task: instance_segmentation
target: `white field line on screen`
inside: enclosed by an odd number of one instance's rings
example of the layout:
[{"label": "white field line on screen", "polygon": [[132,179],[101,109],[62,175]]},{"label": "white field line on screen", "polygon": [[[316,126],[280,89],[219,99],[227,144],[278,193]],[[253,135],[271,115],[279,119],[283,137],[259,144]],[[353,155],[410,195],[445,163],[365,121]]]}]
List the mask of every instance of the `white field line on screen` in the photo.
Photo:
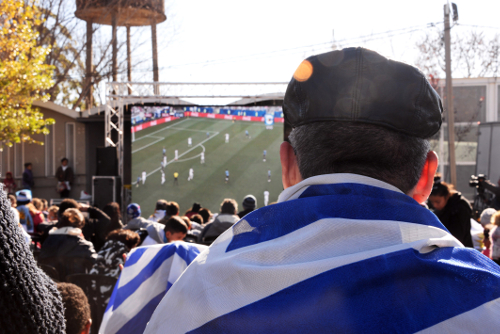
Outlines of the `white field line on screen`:
[{"label": "white field line on screen", "polygon": [[155,131],[149,134],[142,136],[138,138],[136,138],[136,141],[142,139],[142,138],[150,136],[160,132],[166,129],[173,127],[174,125],[178,125],[188,120],[189,119],[184,119],[176,123],[163,128]]},{"label": "white field line on screen", "polygon": [[[199,146],[203,146],[202,144],[215,137],[219,134],[219,132],[215,132],[215,134],[206,139],[194,146],[188,150],[179,155],[178,158],[179,158],[190,152]],[[146,177],[148,177],[153,174],[157,172],[162,168],[160,167],[159,167],[154,170],[146,174]],[[167,161],[167,166],[172,163],[179,161],[171,160],[168,163]],[[136,181],[131,184],[135,185],[137,183]]]},{"label": "white field line on screen", "polygon": [[[161,141],[165,139],[165,137],[152,136],[148,136],[146,137],[152,138],[156,138],[158,139],[144,146],[132,151],[132,154],[142,150]],[[144,138],[143,136],[142,138]]]},{"label": "white field line on screen", "polygon": [[205,152],[205,148],[202,144],[201,146],[202,148],[202,152],[199,154],[195,156],[188,158],[180,160],[173,161],[176,162],[182,162],[195,159],[196,158],[200,156],[201,156],[201,154]]}]

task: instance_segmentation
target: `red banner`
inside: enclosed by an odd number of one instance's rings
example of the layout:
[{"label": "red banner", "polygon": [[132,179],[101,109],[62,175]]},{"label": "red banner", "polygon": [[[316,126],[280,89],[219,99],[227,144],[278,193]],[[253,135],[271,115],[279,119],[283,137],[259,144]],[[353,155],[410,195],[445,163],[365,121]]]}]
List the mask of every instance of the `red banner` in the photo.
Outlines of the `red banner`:
[{"label": "red banner", "polygon": [[137,132],[145,129],[149,127],[155,126],[160,124],[165,123],[178,119],[178,117],[174,117],[169,116],[162,118],[144,123],[139,125],[133,126],[131,131],[133,132]]}]

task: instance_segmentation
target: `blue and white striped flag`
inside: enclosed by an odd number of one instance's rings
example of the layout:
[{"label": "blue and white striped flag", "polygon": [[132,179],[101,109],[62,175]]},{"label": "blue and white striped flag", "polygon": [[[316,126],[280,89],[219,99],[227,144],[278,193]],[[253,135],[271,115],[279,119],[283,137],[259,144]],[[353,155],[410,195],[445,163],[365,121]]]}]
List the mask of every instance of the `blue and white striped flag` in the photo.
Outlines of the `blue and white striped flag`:
[{"label": "blue and white striped flag", "polygon": [[142,333],[153,312],[165,294],[188,266],[208,246],[179,242],[135,248],[130,252],[120,277],[116,284],[106,310],[99,330],[99,334],[111,334]]},{"label": "blue and white striped flag", "polygon": [[249,214],[218,238],[214,244],[194,261],[157,307],[144,334],[173,333],[416,333],[495,333],[500,327],[500,267],[475,250],[466,248],[447,231],[434,214],[394,187],[378,180],[351,174],[333,174],[313,177],[285,190],[280,196],[279,203],[262,208]]}]

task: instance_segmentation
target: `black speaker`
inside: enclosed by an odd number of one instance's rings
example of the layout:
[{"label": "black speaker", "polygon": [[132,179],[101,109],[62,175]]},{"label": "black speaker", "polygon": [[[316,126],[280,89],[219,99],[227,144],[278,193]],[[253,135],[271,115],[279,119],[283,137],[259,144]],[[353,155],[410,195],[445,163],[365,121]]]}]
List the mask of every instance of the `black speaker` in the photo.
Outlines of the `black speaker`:
[{"label": "black speaker", "polygon": [[118,176],[118,163],[116,147],[97,147],[96,151],[96,155],[97,165],[96,175],[101,176]]},{"label": "black speaker", "polygon": [[121,180],[119,177],[109,176],[92,176],[92,189],[93,205],[98,208],[103,209],[105,205],[111,202],[116,202],[121,203]]}]

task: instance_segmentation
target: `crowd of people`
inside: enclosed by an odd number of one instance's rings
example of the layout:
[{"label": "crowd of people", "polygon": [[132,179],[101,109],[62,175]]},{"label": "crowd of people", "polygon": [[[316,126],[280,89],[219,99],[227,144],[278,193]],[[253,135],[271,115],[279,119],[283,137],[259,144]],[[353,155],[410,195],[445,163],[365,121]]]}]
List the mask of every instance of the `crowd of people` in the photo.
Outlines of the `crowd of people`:
[{"label": "crowd of people", "polygon": [[[500,325],[500,211],[490,208],[483,211],[478,222],[472,220],[472,206],[459,192],[436,175],[439,160],[428,141],[441,128],[443,108],[440,98],[420,71],[409,65],[387,59],[372,51],[361,48],[349,48],[307,58],[296,71],[285,94],[283,108],[285,116],[284,140],[280,148],[283,190],[276,203],[257,209],[256,197],[249,195],[243,199],[241,212],[235,199],[224,199],[217,214],[196,203],[183,214],[178,204],[172,200],[158,199],[154,212],[144,216],[139,205],[132,203],[126,209],[126,219],[122,219],[118,203],[110,203],[101,209],[65,198],[58,207],[47,207],[47,202],[33,197],[28,188],[9,195],[9,204],[3,192],[0,198],[0,222],[1,308],[11,312],[8,317],[0,317],[0,327],[10,332],[63,333],[74,325],[75,333],[88,332],[91,322],[83,297],[75,297],[83,302],[78,320],[69,320],[70,298],[81,294],[70,286],[55,286],[36,266],[28,250],[30,244],[38,260],[82,258],[92,264],[89,273],[117,277],[124,271],[118,293],[128,294],[130,303],[149,293],[151,299],[141,301],[152,317],[141,319],[145,334],[174,333],[238,333],[259,332],[316,333],[347,332],[449,333],[494,332]],[[185,265],[172,282],[153,271],[166,259],[157,259],[161,246],[207,244],[194,256],[185,250],[174,249],[169,258],[174,263],[173,253],[182,252],[184,257],[176,259]],[[129,308],[122,313],[113,333],[125,331],[138,314],[131,303]],[[138,274],[132,278],[124,273],[133,268]],[[161,280],[168,290],[155,291]],[[61,314],[66,307],[66,322],[61,322]],[[112,304],[119,308],[125,296]]]}]

